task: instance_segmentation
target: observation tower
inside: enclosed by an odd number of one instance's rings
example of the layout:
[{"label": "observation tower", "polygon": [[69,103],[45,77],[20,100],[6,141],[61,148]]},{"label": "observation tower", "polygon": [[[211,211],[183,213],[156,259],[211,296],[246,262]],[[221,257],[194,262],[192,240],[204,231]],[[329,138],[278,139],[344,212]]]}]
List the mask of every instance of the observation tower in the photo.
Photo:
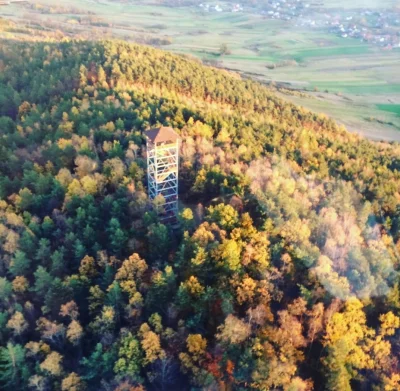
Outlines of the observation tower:
[{"label": "observation tower", "polygon": [[179,155],[179,135],[170,127],[160,127],[145,132],[147,144],[147,165],[148,191],[150,199],[154,200],[158,195],[162,195],[164,202],[160,204],[158,212],[162,221],[167,222],[172,222],[176,221],[178,210],[178,177]]}]

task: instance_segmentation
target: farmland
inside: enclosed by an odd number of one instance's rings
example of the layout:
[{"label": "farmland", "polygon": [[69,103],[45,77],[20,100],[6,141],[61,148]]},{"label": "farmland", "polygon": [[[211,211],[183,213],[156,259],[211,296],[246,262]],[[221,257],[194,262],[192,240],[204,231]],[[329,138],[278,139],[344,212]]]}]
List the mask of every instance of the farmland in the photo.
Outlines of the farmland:
[{"label": "farmland", "polygon": [[378,108],[382,110],[390,112],[395,113],[400,116],[400,105],[399,105],[382,104],[378,105]]},{"label": "farmland", "polygon": [[[119,38],[162,47],[173,52],[196,57],[212,65],[223,67],[271,85],[275,88],[284,88],[283,97],[308,108],[332,116],[351,130],[363,133],[373,138],[400,139],[400,118],[397,113],[400,102],[400,49],[386,50],[356,39],[338,37],[320,29],[312,29],[302,25],[301,20],[291,21],[266,19],[263,15],[249,12],[206,12],[198,7],[171,7],[156,5],[147,0],[133,3],[122,3],[114,1],[62,0],[57,3],[58,10],[53,6],[54,2],[50,0],[40,0],[40,6],[15,4],[0,8],[0,16],[34,28],[39,25],[69,37],[76,36],[87,38]],[[328,10],[334,7],[334,2],[329,1],[324,4]],[[224,44],[228,52],[221,55],[221,48]],[[18,32],[5,32],[9,36],[18,36]],[[362,7],[362,2],[357,3],[350,2],[355,7]],[[394,2],[386,1],[384,5],[388,8]],[[378,6],[375,1],[371,6]],[[303,94],[296,94],[299,89]]]}]

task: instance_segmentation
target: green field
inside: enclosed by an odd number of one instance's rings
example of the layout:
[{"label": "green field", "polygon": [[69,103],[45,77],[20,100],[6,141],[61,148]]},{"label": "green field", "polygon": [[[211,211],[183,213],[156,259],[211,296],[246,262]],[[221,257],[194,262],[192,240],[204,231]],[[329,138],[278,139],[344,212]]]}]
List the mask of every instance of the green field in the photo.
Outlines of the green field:
[{"label": "green field", "polygon": [[[333,115],[336,120],[343,120],[341,112],[347,113],[348,101],[357,101],[364,109],[355,111],[348,125],[351,130],[359,130],[366,126],[365,117],[374,116],[392,130],[398,126],[398,112],[386,109],[388,104],[400,105],[400,50],[385,51],[354,39],[346,39],[318,30],[294,25],[294,21],[264,19],[261,15],[224,12],[202,12],[199,7],[168,7],[154,4],[149,0],[144,0],[133,4],[108,1],[60,0],[56,5],[66,7],[75,7],[84,11],[91,10],[104,26],[100,27],[77,22],[82,15],[74,15],[66,13],[42,13],[16,5],[0,8],[0,14],[19,22],[25,23],[32,20],[36,22],[54,22],[54,27],[67,32],[70,37],[76,35],[86,38],[118,38],[152,45],[153,39],[167,39],[172,44],[163,46],[166,50],[197,57],[202,60],[213,61],[220,66],[257,78],[261,82],[282,84],[287,88],[301,89],[307,92],[320,91],[325,93],[322,105],[314,99],[303,101],[306,107]],[[324,1],[326,8],[335,6],[346,8],[351,2]],[[226,44],[232,54],[220,56],[221,44]],[[54,6],[53,0],[39,0],[40,4]],[[337,94],[345,95],[349,100],[337,100]],[[361,1],[353,7],[363,6]],[[388,0],[385,5],[394,4]],[[288,95],[287,99],[294,100]]]},{"label": "green field", "polygon": [[[374,84],[366,82],[365,83],[357,82],[351,82],[349,83],[343,82],[339,85],[334,82],[322,82],[313,84],[315,88],[316,87],[323,90],[328,90],[331,92],[342,92],[350,94],[358,95],[379,94],[400,94],[400,84],[378,83]],[[386,104],[377,104],[377,107],[381,109],[386,111],[390,111],[383,108]]]},{"label": "green field", "polygon": [[364,54],[370,52],[370,47],[367,45],[359,45],[355,46],[349,46],[329,47],[325,47],[313,49],[299,50],[293,53],[292,55],[294,59],[301,61],[314,57],[341,56],[351,56],[355,55]]},{"label": "green field", "polygon": [[400,104],[379,104],[377,105],[380,110],[382,110],[397,114],[399,117],[400,115]]}]

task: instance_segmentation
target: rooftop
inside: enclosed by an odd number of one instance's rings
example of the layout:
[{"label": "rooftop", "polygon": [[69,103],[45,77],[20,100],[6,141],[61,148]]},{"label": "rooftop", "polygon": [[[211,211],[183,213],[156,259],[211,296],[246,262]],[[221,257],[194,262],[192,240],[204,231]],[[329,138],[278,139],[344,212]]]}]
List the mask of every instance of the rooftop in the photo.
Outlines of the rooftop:
[{"label": "rooftop", "polygon": [[158,127],[160,128],[156,128],[146,131],[145,134],[146,138],[149,140],[153,143],[172,142],[174,142],[179,139],[179,135],[170,127]]}]

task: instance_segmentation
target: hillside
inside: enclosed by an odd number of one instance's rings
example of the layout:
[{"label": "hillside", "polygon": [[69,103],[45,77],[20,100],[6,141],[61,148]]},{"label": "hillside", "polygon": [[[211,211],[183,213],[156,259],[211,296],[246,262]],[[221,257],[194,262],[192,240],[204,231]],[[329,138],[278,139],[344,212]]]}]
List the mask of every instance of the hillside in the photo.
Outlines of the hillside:
[{"label": "hillside", "polygon": [[[214,2],[186,0],[57,0],[29,0],[0,7],[0,38],[38,40],[85,39],[89,40],[116,39],[159,47],[174,53],[190,55],[207,64],[236,71],[244,76],[272,86],[287,100],[316,112],[324,113],[346,127],[351,132],[360,133],[373,140],[400,141],[400,116],[395,114],[400,107],[400,77],[398,72],[400,57],[400,11],[396,0],[364,1],[336,1],[310,2],[306,0],[222,1],[216,11]],[[384,109],[388,105],[396,111]]]},{"label": "hillside", "polygon": [[[400,303],[398,279],[400,239],[400,145],[370,142],[346,131],[331,120],[281,100],[262,85],[183,57],[147,47],[113,41],[27,42],[9,40],[0,45],[0,384],[2,390],[225,390],[344,391],[369,389],[391,391],[400,389]],[[146,169],[144,131],[158,125],[173,126],[182,138],[180,176],[181,228],[175,231],[159,222],[146,195]]]}]

